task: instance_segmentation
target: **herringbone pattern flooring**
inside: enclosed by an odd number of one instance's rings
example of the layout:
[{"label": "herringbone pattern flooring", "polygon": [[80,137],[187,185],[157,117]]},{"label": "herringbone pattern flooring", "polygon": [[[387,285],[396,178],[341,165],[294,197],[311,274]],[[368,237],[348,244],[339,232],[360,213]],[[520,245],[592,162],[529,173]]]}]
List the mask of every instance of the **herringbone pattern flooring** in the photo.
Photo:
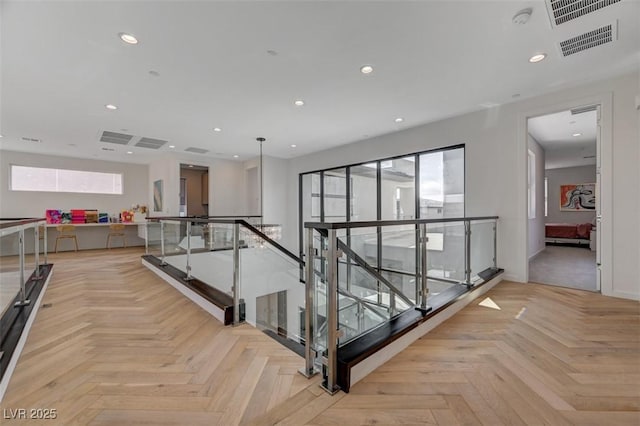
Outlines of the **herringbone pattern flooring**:
[{"label": "herringbone pattern flooring", "polygon": [[[116,250],[58,254],[50,256],[55,265],[53,276],[42,303],[51,305],[40,310],[1,406],[5,410],[23,408],[56,408],[58,418],[48,424],[94,424],[129,425],[133,424],[230,425],[259,415],[311,384],[296,371],[303,366],[303,359],[249,325],[226,328],[140,264],[141,249]],[[35,424],[47,424],[45,420],[31,420]],[[23,420],[16,420],[20,424],[28,424]]]},{"label": "herringbone pattern flooring", "polygon": [[93,424],[97,425],[168,424],[184,425],[281,424],[355,424],[616,425],[640,425],[640,305],[636,302],[610,298],[587,292],[537,285],[502,283],[487,294],[501,309],[478,306],[478,300],[352,387],[350,394],[327,395],[318,386],[318,378],[309,381],[295,372],[304,361],[250,326],[224,327],[141,265],[138,249],[66,253],[54,256],[55,271],[44,301],[52,306],[41,309],[0,409],[56,408],[59,417],[54,421],[3,420],[2,424]]}]

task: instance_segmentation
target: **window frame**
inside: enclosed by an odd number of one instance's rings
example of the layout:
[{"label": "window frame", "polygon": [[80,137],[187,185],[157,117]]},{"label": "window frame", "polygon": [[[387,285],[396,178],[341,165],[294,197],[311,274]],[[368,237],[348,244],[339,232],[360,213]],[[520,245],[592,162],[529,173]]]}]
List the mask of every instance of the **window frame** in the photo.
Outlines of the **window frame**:
[{"label": "window frame", "polygon": [[[113,195],[118,196],[124,195],[125,191],[124,184],[124,173],[120,172],[110,172],[72,169],[68,168],[45,167],[17,164],[11,163],[9,167],[8,190],[15,192],[33,192],[56,193],[97,195],[102,195],[109,196]],[[15,167],[30,169],[51,170],[57,172],[70,172],[96,174],[109,175],[113,177],[119,176],[120,181],[120,192],[102,192],[88,191],[52,190],[44,189],[40,188],[36,189],[16,189],[14,186],[16,180],[14,176],[14,169]],[[59,185],[56,181],[56,187]]]}]

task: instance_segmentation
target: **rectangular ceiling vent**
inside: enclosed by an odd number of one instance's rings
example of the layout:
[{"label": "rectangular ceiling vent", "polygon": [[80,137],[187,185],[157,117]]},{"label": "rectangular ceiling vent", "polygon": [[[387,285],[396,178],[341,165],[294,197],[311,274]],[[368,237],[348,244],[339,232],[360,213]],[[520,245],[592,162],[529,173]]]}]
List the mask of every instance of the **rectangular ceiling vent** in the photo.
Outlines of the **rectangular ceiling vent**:
[{"label": "rectangular ceiling vent", "polygon": [[190,147],[184,150],[187,152],[196,153],[200,154],[204,154],[210,151],[203,149],[194,147]]},{"label": "rectangular ceiling vent", "polygon": [[593,12],[603,8],[620,2],[622,0],[547,0],[547,7],[553,24],[557,26]]},{"label": "rectangular ceiling vent", "polygon": [[152,149],[158,149],[167,143],[167,141],[163,140],[155,139],[151,138],[143,137],[135,144],[136,147],[140,147]]},{"label": "rectangular ceiling vent", "polygon": [[126,145],[130,142],[133,137],[134,136],[130,135],[119,133],[107,131],[103,131],[100,140],[102,142],[113,143],[115,144]]},{"label": "rectangular ceiling vent", "polygon": [[571,110],[571,114],[574,115],[580,114],[593,111],[596,111],[597,107],[597,105],[591,105],[589,106],[580,107],[572,109]]},{"label": "rectangular ceiling vent", "polygon": [[23,137],[21,137],[21,141],[22,140],[26,142],[35,142],[39,143],[43,141],[42,140],[37,138]]},{"label": "rectangular ceiling vent", "polygon": [[571,38],[560,43],[560,48],[564,57],[565,57],[614,41],[616,37],[615,25],[610,24],[597,29],[572,38]]}]

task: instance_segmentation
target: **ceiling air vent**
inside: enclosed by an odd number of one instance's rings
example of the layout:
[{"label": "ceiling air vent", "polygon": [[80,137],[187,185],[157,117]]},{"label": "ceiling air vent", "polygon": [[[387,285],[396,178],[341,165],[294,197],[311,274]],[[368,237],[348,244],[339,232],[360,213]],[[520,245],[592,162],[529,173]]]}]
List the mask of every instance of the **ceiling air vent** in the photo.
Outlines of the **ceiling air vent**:
[{"label": "ceiling air vent", "polygon": [[187,152],[197,153],[200,154],[204,154],[210,151],[203,149],[194,147],[190,147],[184,150]]},{"label": "ceiling air vent", "polygon": [[144,137],[143,136],[135,145],[136,147],[140,147],[152,149],[158,149],[167,143],[167,141],[163,140],[155,139]]},{"label": "ceiling air vent", "polygon": [[596,11],[603,8],[620,2],[622,0],[547,0],[547,7],[553,24],[557,26],[572,20]]},{"label": "ceiling air vent", "polygon": [[103,142],[118,144],[123,145],[127,145],[131,140],[134,136],[125,134],[112,132],[108,131],[103,131],[100,141]]},{"label": "ceiling air vent", "polygon": [[594,47],[614,41],[615,37],[615,26],[610,24],[575,37],[571,38],[560,43],[560,46],[563,56],[567,57],[568,56]]},{"label": "ceiling air vent", "polygon": [[572,109],[571,110],[571,114],[574,115],[580,114],[593,111],[596,111],[597,107],[597,105],[591,105],[589,106],[580,107]]},{"label": "ceiling air vent", "polygon": [[37,138],[23,137],[21,137],[21,141],[22,140],[26,142],[42,142],[42,140]]}]

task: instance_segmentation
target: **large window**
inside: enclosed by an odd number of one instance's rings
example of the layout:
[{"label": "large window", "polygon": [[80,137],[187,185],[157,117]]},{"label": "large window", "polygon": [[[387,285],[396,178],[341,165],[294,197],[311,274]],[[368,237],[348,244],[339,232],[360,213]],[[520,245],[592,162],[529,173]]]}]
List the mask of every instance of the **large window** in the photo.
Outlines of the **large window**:
[{"label": "large window", "polygon": [[[396,220],[424,218],[464,217],[464,146],[459,146],[390,158],[365,163],[300,174],[300,249],[303,250],[306,235],[303,231],[303,222],[371,221],[376,220]],[[374,246],[377,239],[375,228],[359,228],[348,234],[352,245],[365,244]],[[370,258],[372,264],[376,264],[376,259]],[[435,231],[440,238],[443,232]]]},{"label": "large window", "polygon": [[114,194],[123,194],[122,179],[122,174],[60,169],[44,168],[11,165],[11,190],[16,191],[70,192],[75,193]]}]

